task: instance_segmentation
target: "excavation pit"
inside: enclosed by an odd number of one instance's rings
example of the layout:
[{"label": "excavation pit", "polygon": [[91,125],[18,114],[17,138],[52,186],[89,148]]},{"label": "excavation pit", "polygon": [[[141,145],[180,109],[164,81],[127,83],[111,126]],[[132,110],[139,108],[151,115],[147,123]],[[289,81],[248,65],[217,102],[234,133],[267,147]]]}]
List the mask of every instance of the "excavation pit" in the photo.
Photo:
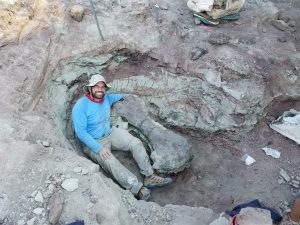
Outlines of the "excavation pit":
[{"label": "excavation pit", "polygon": [[[209,207],[218,212],[230,209],[239,204],[258,198],[270,206],[280,208],[282,199],[290,199],[290,184],[278,185],[279,170],[282,166],[293,176],[298,176],[300,161],[298,146],[269,128],[269,115],[276,116],[263,105],[263,93],[254,86],[255,82],[243,77],[233,80],[229,80],[224,86],[220,86],[220,75],[216,70],[204,68],[198,75],[189,72],[181,73],[153,58],[148,55],[126,49],[121,49],[113,52],[81,56],[62,60],[54,73],[54,78],[49,90],[56,115],[55,119],[60,129],[65,131],[65,136],[73,145],[78,150],[70,122],[70,111],[75,101],[83,94],[82,89],[91,75],[100,72],[104,75],[112,86],[111,92],[134,94],[143,100],[152,119],[182,135],[188,140],[194,157],[189,168],[171,174],[174,181],[171,186],[152,191],[153,200],[161,205],[172,204]],[[130,155],[122,152],[115,152],[116,157],[142,180],[135,163]],[[278,149],[282,152],[283,158],[276,160],[267,157],[261,149],[266,146],[271,146]],[[247,167],[240,159],[245,152],[256,159],[256,163]],[[277,100],[269,103],[269,110],[274,105],[277,109],[286,104],[286,100]],[[235,85],[245,85],[238,94],[230,92]],[[299,98],[295,98],[293,106],[299,110]],[[243,95],[242,91],[248,94]]]}]

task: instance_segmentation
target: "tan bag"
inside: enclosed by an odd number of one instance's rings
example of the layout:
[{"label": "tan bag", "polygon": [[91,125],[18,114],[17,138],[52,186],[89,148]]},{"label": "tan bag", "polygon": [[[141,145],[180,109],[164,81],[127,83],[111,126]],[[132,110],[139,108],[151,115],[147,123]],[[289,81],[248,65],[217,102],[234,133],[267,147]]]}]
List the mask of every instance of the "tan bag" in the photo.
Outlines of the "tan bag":
[{"label": "tan bag", "polygon": [[207,14],[213,18],[213,19],[217,19],[222,17],[228,15],[239,12],[240,10],[243,6],[245,2],[245,0],[227,0],[227,1],[225,9],[213,8],[209,11],[207,11]]}]

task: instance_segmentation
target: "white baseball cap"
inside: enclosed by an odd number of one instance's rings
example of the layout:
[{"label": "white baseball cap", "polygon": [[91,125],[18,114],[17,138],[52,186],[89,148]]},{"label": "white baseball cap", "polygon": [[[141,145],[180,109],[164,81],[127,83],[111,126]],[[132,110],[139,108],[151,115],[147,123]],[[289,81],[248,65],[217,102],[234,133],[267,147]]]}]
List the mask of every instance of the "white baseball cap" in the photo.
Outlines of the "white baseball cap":
[{"label": "white baseball cap", "polygon": [[96,74],[92,76],[89,80],[88,84],[84,86],[84,90],[85,92],[89,92],[88,87],[90,87],[94,86],[99,82],[104,82],[105,86],[106,86],[106,90],[108,90],[112,87],[106,83],[105,79],[102,75],[98,74]]}]

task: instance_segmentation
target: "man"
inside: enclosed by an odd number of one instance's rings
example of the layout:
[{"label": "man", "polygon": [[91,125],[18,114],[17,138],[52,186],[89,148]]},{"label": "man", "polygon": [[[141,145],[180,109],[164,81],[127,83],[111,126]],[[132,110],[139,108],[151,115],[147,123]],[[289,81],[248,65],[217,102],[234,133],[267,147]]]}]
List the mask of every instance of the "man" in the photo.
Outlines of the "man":
[{"label": "man", "polygon": [[[133,136],[126,130],[115,127],[111,128],[110,119],[110,113],[111,107],[114,103],[123,99],[127,95],[121,94],[106,94],[106,92],[110,87],[106,82],[103,76],[98,74],[92,76],[88,84],[84,87],[85,95],[77,101],[72,110],[72,119],[76,135],[84,145],[83,152],[95,162],[99,164],[106,172],[110,173],[121,186],[129,190],[141,200],[149,200],[150,196],[150,188],[166,186],[172,182],[171,177],[164,178],[154,174],[149,158],[141,141],[137,138]],[[111,152],[111,149],[127,151],[131,152],[140,169],[141,174],[145,175],[144,184],[138,181],[137,177],[126,168],[115,158]]]}]

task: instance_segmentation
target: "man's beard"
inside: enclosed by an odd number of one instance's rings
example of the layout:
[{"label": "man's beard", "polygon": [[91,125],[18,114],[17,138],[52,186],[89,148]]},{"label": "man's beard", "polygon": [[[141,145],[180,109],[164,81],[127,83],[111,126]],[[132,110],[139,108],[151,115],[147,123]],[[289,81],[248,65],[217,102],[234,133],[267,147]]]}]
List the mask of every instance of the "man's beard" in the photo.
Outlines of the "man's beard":
[{"label": "man's beard", "polygon": [[103,92],[100,92],[96,93],[92,93],[92,97],[96,99],[102,99],[104,97],[105,93]]}]

